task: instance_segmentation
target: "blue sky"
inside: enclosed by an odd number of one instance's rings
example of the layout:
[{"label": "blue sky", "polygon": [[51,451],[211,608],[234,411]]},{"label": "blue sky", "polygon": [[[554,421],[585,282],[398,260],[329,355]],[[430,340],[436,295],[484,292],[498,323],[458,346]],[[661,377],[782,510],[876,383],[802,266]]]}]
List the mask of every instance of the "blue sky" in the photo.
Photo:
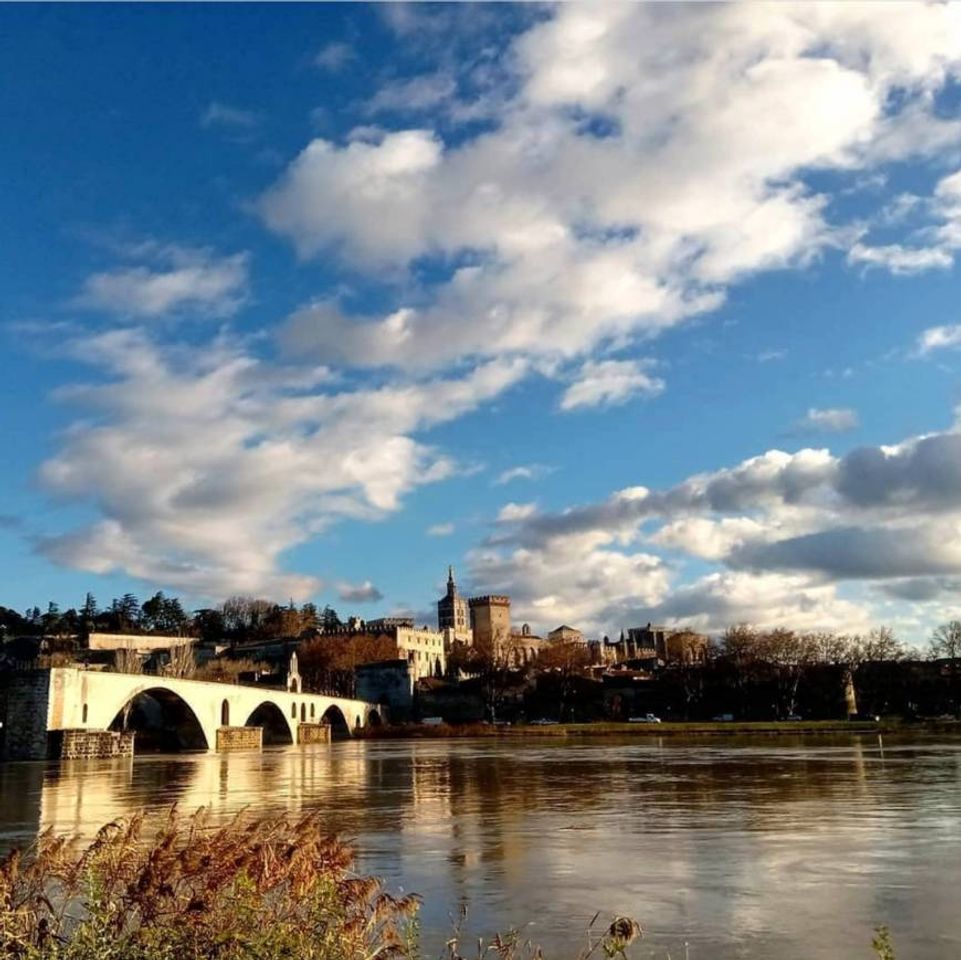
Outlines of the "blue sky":
[{"label": "blue sky", "polygon": [[565,621],[602,633],[655,618],[715,631],[739,621],[854,632],[889,622],[910,642],[954,613],[961,580],[961,458],[957,252],[961,245],[961,10],[956,6],[825,4],[801,6],[562,5],[10,6],[0,9],[0,110],[6,134],[0,165],[4,468],[0,476],[0,602],[15,607],[164,589],[203,605],[237,592],[334,604],[342,613],[428,612],[452,562],[465,589],[510,592],[516,617],[545,630]]}]

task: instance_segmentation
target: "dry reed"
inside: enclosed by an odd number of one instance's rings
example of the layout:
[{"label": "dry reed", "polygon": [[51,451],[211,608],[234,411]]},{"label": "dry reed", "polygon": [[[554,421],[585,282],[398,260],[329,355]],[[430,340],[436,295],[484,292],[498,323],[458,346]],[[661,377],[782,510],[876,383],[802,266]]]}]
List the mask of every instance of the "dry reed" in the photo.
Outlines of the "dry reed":
[{"label": "dry reed", "polygon": [[220,827],[210,828],[204,810],[186,818],[173,811],[147,840],[143,815],[109,823],[87,847],[45,831],[29,851],[11,853],[0,864],[0,957],[30,960],[189,960],[196,958],[279,960],[405,960],[415,954],[417,898],[389,896],[378,880],[352,875],[353,850],[324,831],[315,815],[293,821],[283,818],[254,821],[241,816]]}]

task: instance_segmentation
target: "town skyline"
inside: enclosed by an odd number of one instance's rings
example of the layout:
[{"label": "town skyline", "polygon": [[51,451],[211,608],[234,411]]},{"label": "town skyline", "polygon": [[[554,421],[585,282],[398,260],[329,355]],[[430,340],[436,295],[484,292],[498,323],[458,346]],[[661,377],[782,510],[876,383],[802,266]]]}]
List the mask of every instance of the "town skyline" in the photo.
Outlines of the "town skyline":
[{"label": "town skyline", "polygon": [[732,623],[857,633],[885,623],[908,641],[955,617],[961,584],[961,453],[956,252],[961,243],[958,7],[891,8],[882,19],[857,6],[779,6],[756,18],[740,7],[345,7],[291,7],[288,18],[259,18],[255,9],[117,7],[114,43],[101,44],[103,23],[84,7],[6,7],[0,45],[0,108],[7,119],[3,328],[5,469],[0,477],[0,570],[9,607],[166,591],[195,609],[240,593],[374,614],[431,615],[451,563],[466,593],[511,595],[514,620],[546,631],[566,622],[597,636],[651,620],[716,634]]}]

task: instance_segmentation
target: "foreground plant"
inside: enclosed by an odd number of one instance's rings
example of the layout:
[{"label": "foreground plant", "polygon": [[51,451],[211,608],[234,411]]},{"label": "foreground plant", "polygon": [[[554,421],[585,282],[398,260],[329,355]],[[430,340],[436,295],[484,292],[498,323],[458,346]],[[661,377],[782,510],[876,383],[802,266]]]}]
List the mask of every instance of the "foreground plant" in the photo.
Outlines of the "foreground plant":
[{"label": "foreground plant", "polygon": [[220,827],[210,828],[204,810],[185,818],[172,811],[158,830],[145,837],[143,815],[107,824],[86,848],[46,831],[25,855],[16,850],[0,863],[0,957],[30,960],[188,960],[207,957],[222,960],[406,960],[415,954],[417,898],[394,898],[383,890],[380,881],[351,874],[352,849],[325,833],[314,814],[292,822],[284,818],[254,821],[239,817]]}]

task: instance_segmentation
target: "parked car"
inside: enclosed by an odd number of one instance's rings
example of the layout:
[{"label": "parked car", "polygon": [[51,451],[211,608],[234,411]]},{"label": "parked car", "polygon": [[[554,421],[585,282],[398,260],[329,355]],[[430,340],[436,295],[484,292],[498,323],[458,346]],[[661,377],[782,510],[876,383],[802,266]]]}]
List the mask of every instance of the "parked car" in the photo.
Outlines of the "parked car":
[{"label": "parked car", "polygon": [[734,715],[729,713],[725,713],[714,716],[712,719],[713,722],[733,722],[734,718]]},{"label": "parked car", "polygon": [[539,719],[531,720],[530,725],[557,725],[559,721],[555,720],[543,718]]},{"label": "parked car", "polygon": [[785,719],[788,721],[801,721],[803,718],[798,714],[789,714]]},{"label": "parked car", "polygon": [[632,717],[628,718],[628,722],[633,723],[662,723],[661,719],[652,713],[648,713],[641,717]]},{"label": "parked car", "polygon": [[852,721],[865,722],[871,722],[876,723],[880,722],[881,718],[880,715],[863,713],[858,713],[856,714],[849,715],[848,719]]}]

